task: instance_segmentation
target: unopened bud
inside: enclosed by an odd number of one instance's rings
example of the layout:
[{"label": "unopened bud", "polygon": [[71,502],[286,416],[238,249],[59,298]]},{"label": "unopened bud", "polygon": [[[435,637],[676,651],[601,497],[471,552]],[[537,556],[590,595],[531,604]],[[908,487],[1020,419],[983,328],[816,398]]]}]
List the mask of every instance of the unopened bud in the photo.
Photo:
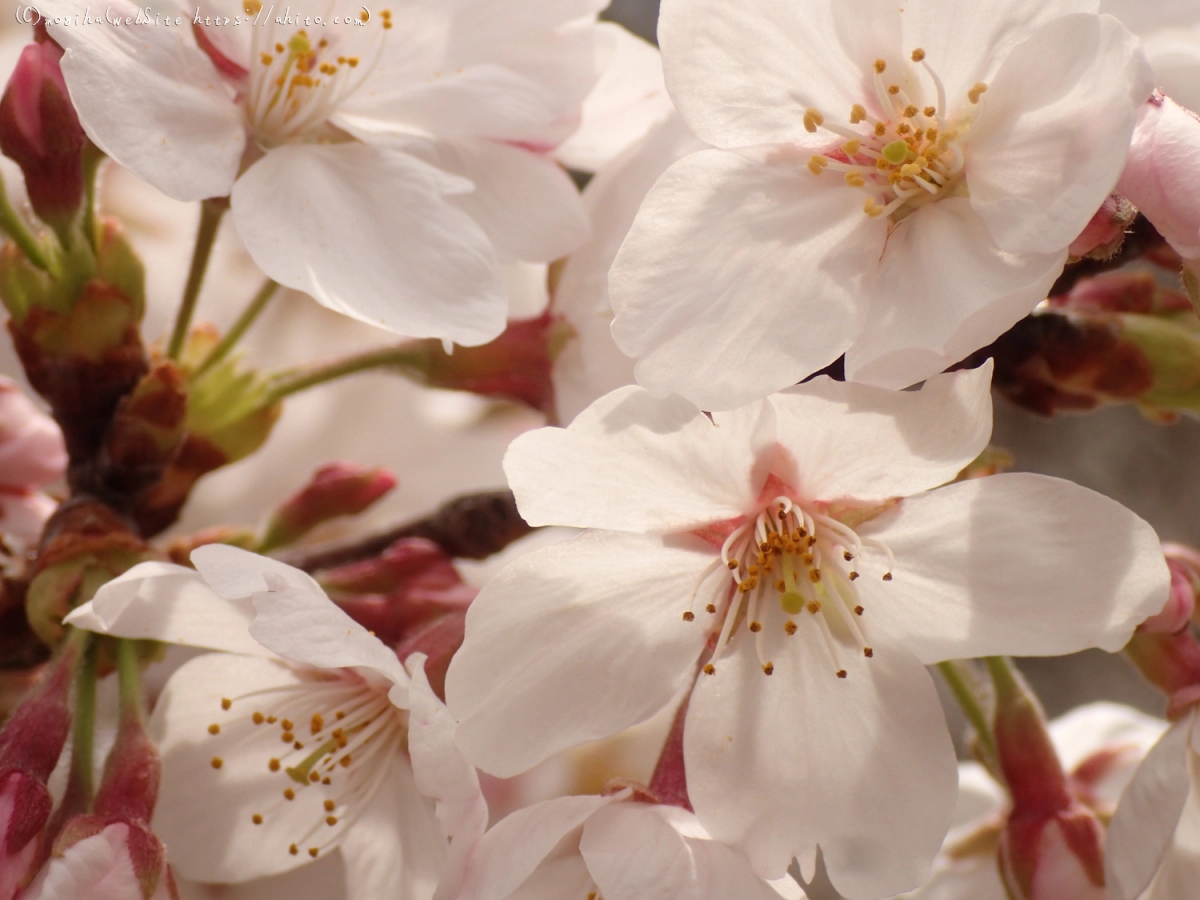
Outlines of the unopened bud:
[{"label": "unopened bud", "polygon": [[1073,803],[1070,807],[1047,818],[1034,818],[1011,815],[1002,833],[998,849],[1001,875],[1009,896],[1017,900],[1108,900],[1105,886],[1103,844],[1104,830],[1097,816],[1082,803]]},{"label": "unopened bud", "polygon": [[99,475],[106,488],[120,495],[131,496],[157,482],[165,468],[174,456],[183,438],[187,409],[187,395],[182,376],[171,361],[159,361],[120,402],[108,429],[99,466]]},{"label": "unopened bud", "polygon": [[117,820],[97,815],[74,817],[64,825],[55,841],[52,855],[20,900],[90,900],[95,885],[103,885],[105,897],[118,897],[124,900],[178,900],[178,892],[168,864],[166,848],[145,823]]},{"label": "unopened bud", "polygon": [[1110,194],[1080,234],[1068,247],[1069,256],[1076,259],[1084,258],[1108,260],[1119,251],[1124,241],[1126,230],[1132,223],[1138,211],[1129,200],[1119,194]]},{"label": "unopened bud", "polygon": [[1196,597],[1200,587],[1200,554],[1191,548],[1176,544],[1164,544],[1163,549],[1171,579],[1170,589],[1167,602],[1161,611],[1143,622],[1139,629],[1153,633],[1173,634],[1188,626],[1196,608]]},{"label": "unopened bud", "polygon": [[448,354],[440,342],[432,339],[414,342],[413,362],[403,367],[415,380],[432,387],[466,391],[489,397],[522,403],[551,417],[555,415],[555,397],[551,375],[554,361],[571,331],[570,326],[552,313],[548,312],[536,318],[510,321],[505,331],[490,343],[476,347],[456,347]]},{"label": "unopened bud", "polygon": [[367,509],[396,486],[396,477],[382,468],[366,469],[353,464],[338,462],[325,465],[315,472],[307,485],[280,505],[269,520],[259,550],[263,552],[292,543],[320,524],[338,517],[359,514]]},{"label": "unopened bud", "polygon": [[22,168],[29,200],[36,214],[61,234],[65,234],[78,213],[84,197],[83,159],[86,137],[70,99],[60,66],[63,50],[50,39],[31,44],[24,48],[0,101],[0,150]]},{"label": "unopened bud", "polygon": [[1138,629],[1123,650],[1143,676],[1168,697],[1168,717],[1173,718],[1195,704],[1200,703],[1200,645],[1189,628],[1172,633],[1160,633]]},{"label": "unopened bud", "polygon": [[22,487],[48,484],[62,478],[65,472],[67,460],[61,431],[54,421],[39,411],[11,379],[0,376],[0,483],[12,487]]}]

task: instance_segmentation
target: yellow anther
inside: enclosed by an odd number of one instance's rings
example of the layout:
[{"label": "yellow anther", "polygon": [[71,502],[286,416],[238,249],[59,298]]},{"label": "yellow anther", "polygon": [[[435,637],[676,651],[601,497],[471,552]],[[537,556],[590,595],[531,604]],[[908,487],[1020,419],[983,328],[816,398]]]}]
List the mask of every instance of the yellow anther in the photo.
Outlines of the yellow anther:
[{"label": "yellow anther", "polygon": [[219,757],[214,756],[211,760],[211,764],[212,768],[217,769],[222,768],[223,764],[223,759]]},{"label": "yellow anther", "polygon": [[308,850],[309,856],[316,859],[319,854],[319,848],[315,847],[310,847]]},{"label": "yellow anther", "polygon": [[359,57],[348,57],[346,60],[346,64],[351,68],[355,68],[359,63]]},{"label": "yellow anther", "polygon": [[882,158],[877,159],[875,165],[878,170],[884,170],[888,169],[890,165],[887,160]]},{"label": "yellow anther", "polygon": [[773,663],[767,662],[762,666],[762,670],[765,675],[769,676],[773,673],[774,669]]},{"label": "yellow anther", "polygon": [[874,132],[876,136],[882,137],[886,131],[886,127],[884,123],[880,122],[874,126]]},{"label": "yellow anther", "polygon": [[803,120],[805,129],[810,133],[814,132],[824,123],[824,117],[819,111],[813,108],[808,108],[805,112]]},{"label": "yellow anther", "polygon": [[[815,155],[810,158],[807,164],[808,169],[815,175],[820,175],[824,171],[828,164],[828,160],[825,156]],[[736,568],[731,561],[730,568]]]},{"label": "yellow anther", "polygon": [[850,116],[850,120],[851,124],[858,124],[867,118],[867,110],[860,104],[854,104],[851,109]]},{"label": "yellow anther", "polygon": [[919,175],[922,168],[914,163],[909,163],[902,166],[899,171],[902,176],[909,178]]},{"label": "yellow anther", "polygon": [[253,814],[252,819],[253,824],[257,825],[261,825],[263,822],[263,818],[261,814]]},{"label": "yellow anther", "polygon": [[857,155],[861,147],[861,141],[857,138],[850,140],[843,144],[841,148],[848,157],[853,157]]},{"label": "yellow anther", "polygon": [[863,651],[866,658],[873,658],[873,648],[869,647],[864,647]]},{"label": "yellow anther", "polygon": [[208,725],[208,731],[210,735],[218,735],[220,732],[220,725],[215,723]]},{"label": "yellow anther", "polygon": [[865,184],[865,179],[861,173],[856,171],[846,172],[844,178],[846,184],[852,187],[863,187]]},{"label": "yellow anther", "polygon": [[255,725],[261,725],[266,720],[262,713],[256,711],[252,716],[252,720]]},{"label": "yellow anther", "polygon": [[874,63],[874,69],[876,73],[883,73],[886,69],[886,62],[882,59],[876,59]]},{"label": "yellow anther", "polygon": [[932,106],[927,106],[923,108],[922,113],[927,117],[931,117],[935,116],[936,112],[936,108]]},{"label": "yellow anther", "polygon": [[370,16],[368,12],[364,9],[359,15],[360,21],[365,22],[369,21]]},{"label": "yellow anther", "polygon": [[896,127],[897,133],[901,135],[906,135],[910,133],[911,129],[909,125],[902,123]]},{"label": "yellow anther", "polygon": [[787,635],[791,636],[795,634],[798,629],[798,627],[794,621],[788,620],[785,624],[784,629]]},{"label": "yellow anther", "polygon": [[295,791],[291,788],[286,788],[283,792],[283,796],[289,801],[294,800],[295,796]]},{"label": "yellow anther", "polygon": [[335,808],[335,802],[329,798],[324,801],[324,809],[328,812],[332,812]]},{"label": "yellow anther", "polygon": [[926,55],[925,51],[921,48],[917,48],[912,51],[911,58],[913,62],[921,62],[925,59]]},{"label": "yellow anther", "polygon": [[968,99],[973,104],[977,104],[981,96],[988,90],[988,86],[981,82],[974,85],[968,92]]},{"label": "yellow anther", "polygon": [[274,59],[272,55],[265,52],[260,54],[260,62],[265,66],[270,66]]},{"label": "yellow anther", "polygon": [[227,711],[231,708],[232,704],[232,700],[228,698],[223,698],[221,701],[221,708]]},{"label": "yellow anther", "polygon": [[820,601],[814,600],[807,604],[807,609],[810,613],[814,615],[818,613],[821,609],[821,605]]},{"label": "yellow anther", "polygon": [[321,731],[324,725],[323,717],[319,713],[312,716],[310,726],[312,734],[316,734]]},{"label": "yellow anther", "polygon": [[694,621],[695,615],[690,611],[685,611],[682,616],[683,621],[688,622]]},{"label": "yellow anther", "polygon": [[285,50],[284,44],[277,42],[274,47],[276,53],[283,53]]},{"label": "yellow anther", "polygon": [[712,663],[708,663],[703,666],[703,672],[707,675],[711,675],[715,673],[715,667]]},{"label": "yellow anther", "polygon": [[910,105],[905,108],[903,112],[903,116],[906,117],[911,118],[916,116],[918,112],[918,108],[914,105]]},{"label": "yellow anther", "polygon": [[247,16],[256,16],[262,7],[261,0],[244,0],[242,7]]},{"label": "yellow anther", "polygon": [[337,824],[338,820],[336,816],[328,816],[325,820],[326,824],[331,827]]},{"label": "yellow anther", "polygon": [[854,613],[859,616],[862,616],[865,610],[863,606],[859,605],[854,608]]},{"label": "yellow anther", "polygon": [[281,767],[281,763],[279,759],[275,758],[271,758],[269,761],[269,770],[273,772],[279,771]]},{"label": "yellow anther", "polygon": [[887,93],[890,95],[897,95],[900,90],[899,85],[894,84],[887,87]]},{"label": "yellow anther", "polygon": [[751,632],[756,633],[760,632],[762,630],[762,626],[760,622],[755,621],[750,623],[748,627]]},{"label": "yellow anther", "polygon": [[864,213],[870,217],[874,218],[880,216],[884,211],[884,207],[872,198],[868,198],[863,207]]},{"label": "yellow anther", "polygon": [[289,853],[292,855],[297,855],[299,851],[296,844],[291,844],[289,847]]}]

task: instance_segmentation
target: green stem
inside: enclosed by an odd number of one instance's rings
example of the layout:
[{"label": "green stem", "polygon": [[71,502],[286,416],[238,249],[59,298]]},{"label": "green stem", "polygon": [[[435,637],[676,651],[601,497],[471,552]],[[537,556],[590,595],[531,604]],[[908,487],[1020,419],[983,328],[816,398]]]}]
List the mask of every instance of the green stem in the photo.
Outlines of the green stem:
[{"label": "green stem", "polygon": [[140,680],[140,665],[136,641],[126,639],[118,642],[117,660],[118,676],[119,708],[122,716],[135,715],[140,721],[143,711],[143,702]]},{"label": "green stem", "polygon": [[229,205],[226,200],[202,200],[200,219],[189,270],[183,294],[167,349],[167,357],[172,360],[179,360],[194,312],[222,216]]},{"label": "green stem", "polygon": [[63,806],[70,804],[79,812],[89,809],[94,792],[94,740],[97,672],[97,641],[93,635],[82,632],[84,644],[75,675],[75,707],[73,727],[71,760]]},{"label": "green stem", "polygon": [[989,717],[979,699],[980,693],[975,677],[962,661],[949,660],[937,664],[937,669],[950,689],[977,737],[979,749],[984,758],[985,767],[998,773],[998,759]]},{"label": "green stem", "polygon": [[1024,687],[1011,662],[1007,657],[999,656],[990,656],[983,659],[985,665],[998,693],[1007,692],[1015,693],[1024,691]]},{"label": "green stem", "polygon": [[276,373],[264,399],[260,404],[260,408],[265,408],[292,394],[357,373],[374,369],[400,367],[422,368],[427,353],[422,346],[407,344],[376,349],[330,362]]},{"label": "green stem", "polygon": [[97,226],[96,213],[97,198],[96,196],[98,170],[106,155],[89,142],[83,156],[83,172],[85,188],[85,198],[83,211],[82,226],[83,234],[93,250],[99,252],[99,234]]},{"label": "green stem", "polygon": [[271,279],[266,279],[249,304],[224,336],[197,368],[195,374],[197,378],[225,358],[234,348],[245,333],[263,312],[278,290],[280,285]]},{"label": "green stem", "polygon": [[3,179],[0,177],[0,228],[22,251],[32,264],[58,278],[57,268],[47,254],[47,247],[32,234],[25,222],[11,206]]}]

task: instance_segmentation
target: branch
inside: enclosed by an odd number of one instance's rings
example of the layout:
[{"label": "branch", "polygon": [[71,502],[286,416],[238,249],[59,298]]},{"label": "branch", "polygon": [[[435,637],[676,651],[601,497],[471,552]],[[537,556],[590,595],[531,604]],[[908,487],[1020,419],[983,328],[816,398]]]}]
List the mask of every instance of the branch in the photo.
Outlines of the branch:
[{"label": "branch", "polygon": [[328,569],[376,556],[398,540],[406,538],[424,538],[438,544],[447,555],[457,558],[484,559],[534,530],[520,517],[512,492],[503,490],[462,496],[448,501],[427,517],[373,535],[277,554],[281,561],[307,572]]}]

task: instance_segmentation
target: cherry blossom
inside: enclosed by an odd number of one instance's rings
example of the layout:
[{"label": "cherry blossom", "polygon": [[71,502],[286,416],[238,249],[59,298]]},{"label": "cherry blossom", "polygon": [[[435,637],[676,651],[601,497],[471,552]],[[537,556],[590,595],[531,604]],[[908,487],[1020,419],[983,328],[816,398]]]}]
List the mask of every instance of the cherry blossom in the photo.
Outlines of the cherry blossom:
[{"label": "cherry blossom", "polygon": [[[588,229],[570,178],[547,154],[579,126],[580,107],[603,67],[594,31],[595,0],[551,4],[470,2],[451,6],[406,0],[373,16],[356,3],[328,0],[320,6],[321,25],[255,1],[215,0],[185,13],[185,26],[51,24],[52,35],[66,49],[61,68],[86,132],[103,151],[173,197],[189,200],[229,196],[235,225],[255,262],[276,281],[308,293],[332,309],[392,331],[479,345],[503,329],[506,301],[497,261],[511,259],[549,262],[584,240]],[[55,12],[77,20],[90,14],[85,2],[57,3]],[[194,16],[240,19],[240,26],[206,23],[189,28]],[[112,6],[110,16],[140,15],[129,0]]]},{"label": "cherry blossom", "polygon": [[172,675],[156,705],[149,726],[163,758],[163,779],[153,826],[170,848],[172,863],[182,876],[199,881],[243,881],[283,872],[337,849],[359,877],[364,897],[404,890],[431,894],[443,848],[429,802],[417,791],[404,749],[410,678],[390,649],[338,609],[306,574],[283,564],[230,547],[209,545],[192,552],[198,571],[163,563],[143,563],[101,588],[92,601],[71,613],[70,624],[118,636],[162,640],[226,652],[202,655],[184,664]]},{"label": "cherry blossom", "polygon": [[1094,646],[1119,650],[1137,624],[1164,604],[1170,581],[1155,534],[1144,522],[1112,501],[1068,482],[1030,474],[997,475],[944,486],[985,447],[990,431],[989,366],[930,379],[920,392],[897,392],[819,379],[738,410],[706,416],[681,399],[655,400],[643,389],[627,386],[600,399],[564,429],[543,429],[521,436],[510,447],[505,466],[522,514],[530,524],[559,524],[592,530],[520,557],[486,584],[467,614],[466,639],[447,672],[447,699],[464,753],[485,771],[503,776],[526,770],[558,750],[618,732],[692,692],[683,740],[689,796],[701,823],[715,839],[743,849],[760,878],[780,878],[794,856],[810,880],[819,844],[834,885],[848,897],[875,897],[919,886],[945,834],[954,800],[955,761],[927,664],[953,658],[1000,654],[1052,655]]},{"label": "cherry blossom", "polygon": [[0,568],[8,555],[16,558],[38,541],[44,524],[58,504],[39,489],[43,486],[59,480],[66,473],[67,457],[61,432],[53,420],[38,410],[12,379],[0,375]]},{"label": "cherry blossom", "polygon": [[1150,5],[1136,0],[1100,0],[1100,10],[1117,18],[1140,39],[1143,50],[1154,71],[1156,85],[1180,104],[1190,109],[1200,111],[1200,7],[1191,0],[1161,0]]},{"label": "cherry blossom", "polygon": [[1042,300],[1064,264],[1067,249],[1117,183],[1138,108],[1153,88],[1150,71],[1132,36],[1112,17],[1095,15],[1096,0],[1006,0],[981,9],[959,0],[902,5],[876,0],[840,3],[760,1],[732,5],[714,0],[667,0],[658,25],[668,89],[680,114],[701,140],[719,148],[689,155],[669,168],[648,196],[611,270],[617,345],[638,359],[637,380],[660,397],[674,390],[706,409],[728,409],[799,381],[845,354],[848,378],[881,386],[904,387],[947,367],[992,340]]}]

